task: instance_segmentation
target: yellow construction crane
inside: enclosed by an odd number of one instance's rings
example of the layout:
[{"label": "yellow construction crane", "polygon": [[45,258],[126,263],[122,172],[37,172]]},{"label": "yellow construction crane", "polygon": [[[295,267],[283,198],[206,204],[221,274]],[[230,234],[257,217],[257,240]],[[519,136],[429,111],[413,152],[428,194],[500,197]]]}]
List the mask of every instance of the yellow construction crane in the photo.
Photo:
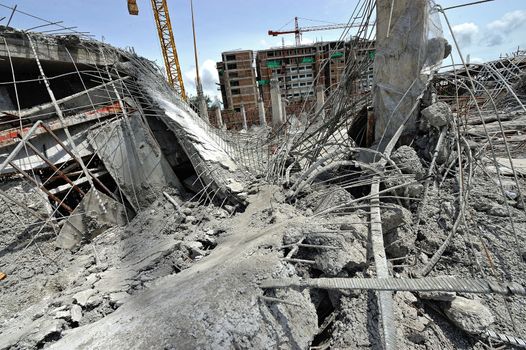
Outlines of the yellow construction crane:
[{"label": "yellow construction crane", "polygon": [[[153,10],[159,38],[163,55],[168,81],[180,95],[185,102],[187,99],[177,52],[168,8],[166,0],[151,0]],[[139,12],[136,0],[128,0],[128,10],[130,15],[138,15]]]}]

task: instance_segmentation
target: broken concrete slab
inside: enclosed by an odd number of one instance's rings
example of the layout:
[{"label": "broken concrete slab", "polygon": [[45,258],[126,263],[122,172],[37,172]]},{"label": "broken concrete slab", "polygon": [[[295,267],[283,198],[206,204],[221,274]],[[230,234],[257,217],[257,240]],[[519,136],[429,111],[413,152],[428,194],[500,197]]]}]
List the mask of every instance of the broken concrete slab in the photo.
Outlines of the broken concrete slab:
[{"label": "broken concrete slab", "polygon": [[58,247],[66,249],[72,249],[84,239],[89,241],[106,230],[112,227],[125,225],[127,221],[126,212],[126,208],[121,204],[95,189],[91,189],[84,197],[75,209],[72,214],[65,222],[55,242]]},{"label": "broken concrete slab", "polygon": [[151,134],[148,126],[144,124],[138,114],[134,113],[127,118],[117,120],[89,131],[89,139],[90,143],[103,162],[106,168],[135,210],[146,206],[161,195],[164,188],[172,187],[182,191],[183,187],[162,153],[159,146]]}]

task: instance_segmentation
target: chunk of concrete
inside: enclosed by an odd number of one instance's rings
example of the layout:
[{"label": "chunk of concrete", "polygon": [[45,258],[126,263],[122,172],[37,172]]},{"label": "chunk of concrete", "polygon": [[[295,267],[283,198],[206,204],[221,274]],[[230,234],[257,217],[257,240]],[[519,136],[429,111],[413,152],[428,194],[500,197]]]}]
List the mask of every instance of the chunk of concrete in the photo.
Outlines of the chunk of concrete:
[{"label": "chunk of concrete", "polygon": [[196,217],[189,215],[191,216],[186,216],[184,222],[187,223],[194,224],[198,221]]},{"label": "chunk of concrete", "polygon": [[36,327],[32,333],[28,335],[27,340],[31,343],[37,344],[37,346],[43,344],[48,339],[54,335],[61,333],[63,329],[66,322],[62,319],[55,319],[48,321],[48,320],[41,322],[39,326]]},{"label": "chunk of concrete", "polygon": [[[331,191],[327,196],[323,197],[318,205],[314,210],[314,213],[318,213],[323,211],[340,205],[344,206],[348,203],[353,200],[353,196],[345,189],[339,186],[334,186]],[[343,209],[339,209],[341,210],[336,211],[343,211]]]},{"label": "chunk of concrete", "polygon": [[229,183],[227,183],[227,187],[231,192],[235,194],[240,193],[244,191],[244,185],[241,183],[237,181],[230,179]]},{"label": "chunk of concrete", "polygon": [[401,226],[390,231],[384,235],[385,248],[386,254],[390,257],[395,258],[399,258],[407,256],[414,248],[416,239],[416,234],[410,230]]},{"label": "chunk of concrete", "polygon": [[71,321],[74,322],[79,323],[83,316],[82,309],[79,305],[73,305],[71,308],[70,312],[71,316]]},{"label": "chunk of concrete", "polygon": [[403,145],[398,148],[391,156],[391,160],[397,165],[404,174],[414,174],[417,180],[419,180],[425,177],[426,173],[421,163],[418,155],[415,150],[411,146]]},{"label": "chunk of concrete", "polygon": [[366,258],[367,254],[366,249],[359,241],[355,241],[350,234],[344,233],[311,233],[304,242],[309,244],[331,246],[337,249],[324,248],[316,249],[316,253],[314,260],[316,263],[316,268],[322,271],[328,276],[337,276],[344,268],[352,270],[366,266]]},{"label": "chunk of concrete", "polygon": [[457,297],[455,292],[419,292],[418,294],[421,299],[431,300],[440,301],[448,301],[448,302],[453,300]]},{"label": "chunk of concrete", "polygon": [[[63,226],[56,240],[55,244],[59,247],[65,249],[72,249],[84,239],[92,239],[109,228],[126,224],[126,215],[124,206],[101,192],[95,193],[96,190],[91,189],[84,197]],[[104,205],[104,209],[100,206]]]},{"label": "chunk of concrete", "polygon": [[396,205],[392,205],[392,207],[387,208],[383,208],[381,211],[382,229],[384,233],[386,233],[398,227],[407,225],[411,225],[412,221],[412,216],[410,211],[403,207]]},{"label": "chunk of concrete", "polygon": [[422,115],[424,120],[432,126],[439,128],[448,125],[453,119],[453,115],[451,110],[448,104],[444,102],[438,102],[422,110]]},{"label": "chunk of concrete", "polygon": [[381,215],[382,221],[382,228],[384,236],[385,246],[386,253],[391,257],[404,257],[413,249],[416,239],[416,235],[410,228],[412,221],[411,212],[403,207],[398,206],[394,206],[391,208],[382,209]]},{"label": "chunk of concrete", "polygon": [[489,309],[478,300],[467,299],[467,298],[456,296],[449,304],[444,311],[447,317],[457,326],[468,333],[475,334],[479,334],[486,330],[495,320],[494,316]]},{"label": "chunk of concrete", "polygon": [[88,289],[77,293],[74,295],[73,296],[73,300],[76,301],[77,304],[84,307],[85,306],[86,306],[88,299],[92,296],[96,294],[96,290],[94,289]]},{"label": "chunk of concrete", "polygon": [[69,310],[65,310],[63,311],[59,311],[55,313],[54,317],[55,319],[59,319],[70,320],[71,318],[71,314]]}]

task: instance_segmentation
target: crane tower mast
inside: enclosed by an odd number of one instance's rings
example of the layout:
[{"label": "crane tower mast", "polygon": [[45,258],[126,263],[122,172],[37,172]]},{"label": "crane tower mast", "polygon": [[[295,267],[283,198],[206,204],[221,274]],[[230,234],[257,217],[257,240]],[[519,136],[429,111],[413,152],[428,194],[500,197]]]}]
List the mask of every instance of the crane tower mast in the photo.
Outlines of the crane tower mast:
[{"label": "crane tower mast", "polygon": [[168,82],[172,85],[185,101],[187,99],[183,81],[177,52],[173,32],[168,8],[166,0],[151,0],[153,10],[165,64]]},{"label": "crane tower mast", "polygon": [[[151,0],[151,3],[162,51],[168,82],[185,101],[187,100],[186,92],[184,86],[183,80],[174,37],[167,2],[166,0]],[[131,15],[138,15],[138,8],[135,0],[128,0],[128,10]]]}]

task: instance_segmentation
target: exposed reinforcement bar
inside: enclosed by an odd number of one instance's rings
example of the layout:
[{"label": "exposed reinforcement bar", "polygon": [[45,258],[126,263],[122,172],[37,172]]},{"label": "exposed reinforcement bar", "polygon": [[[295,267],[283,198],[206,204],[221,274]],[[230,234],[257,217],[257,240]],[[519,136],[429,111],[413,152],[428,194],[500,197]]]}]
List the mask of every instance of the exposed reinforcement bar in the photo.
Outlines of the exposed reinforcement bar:
[{"label": "exposed reinforcement bar", "polygon": [[379,279],[371,278],[329,278],[307,279],[290,279],[268,280],[260,283],[260,288],[279,288],[296,287],[326,289],[340,289],[363,290],[388,291],[440,292],[456,292],[482,294],[494,294],[526,296],[526,291],[525,287],[517,283],[501,283],[476,279],[462,279],[450,277],[431,277],[427,278],[412,279],[404,278],[383,278]]}]

